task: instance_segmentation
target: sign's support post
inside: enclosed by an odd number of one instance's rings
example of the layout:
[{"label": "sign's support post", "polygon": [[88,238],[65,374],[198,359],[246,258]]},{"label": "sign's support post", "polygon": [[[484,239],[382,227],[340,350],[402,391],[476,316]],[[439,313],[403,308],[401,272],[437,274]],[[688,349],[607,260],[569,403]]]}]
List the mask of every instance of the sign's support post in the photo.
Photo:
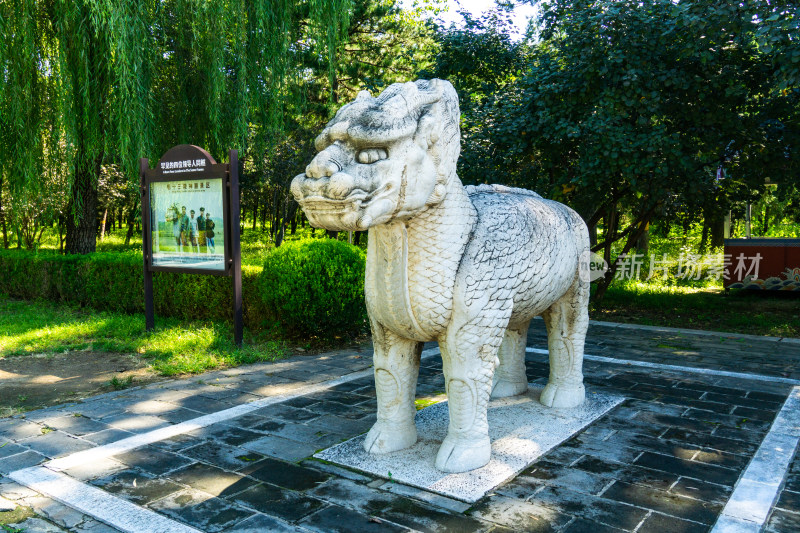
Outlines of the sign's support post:
[{"label": "sign's support post", "polygon": [[149,263],[152,245],[148,246],[149,242],[148,235],[150,231],[150,214],[149,197],[146,185],[146,177],[145,173],[148,168],[148,161],[145,157],[139,160],[139,168],[141,184],[141,214],[142,218],[144,275],[144,288],[146,331],[151,332],[155,330],[154,317],[153,274],[149,267]]},{"label": "sign's support post", "polygon": [[241,263],[240,234],[240,209],[238,163],[238,150],[231,150],[229,158],[230,194],[230,221],[229,236],[231,244],[231,256],[233,263],[232,267],[233,289],[234,340],[237,346],[241,347],[243,340],[243,321],[242,298]]}]

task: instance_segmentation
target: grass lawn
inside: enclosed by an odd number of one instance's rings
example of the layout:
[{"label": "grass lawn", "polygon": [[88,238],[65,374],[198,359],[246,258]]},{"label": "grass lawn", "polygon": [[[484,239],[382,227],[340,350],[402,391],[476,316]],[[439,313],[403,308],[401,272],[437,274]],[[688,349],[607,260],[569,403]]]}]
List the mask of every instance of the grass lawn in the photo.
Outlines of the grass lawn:
[{"label": "grass lawn", "polygon": [[780,337],[800,337],[800,295],[731,290],[727,293],[717,286],[695,286],[669,285],[631,280],[623,282],[618,281],[611,285],[601,303],[591,304],[590,313],[591,319],[649,325],[698,329]]},{"label": "grass lawn", "polygon": [[156,332],[145,333],[144,316],[100,311],[43,301],[29,302],[0,297],[0,359],[33,354],[62,353],[66,351],[89,351],[138,354],[155,372],[165,376],[201,372],[215,368],[277,359],[287,352],[283,342],[266,335],[255,336],[246,331],[242,349],[236,347],[233,341],[233,329],[231,324],[211,321],[189,321],[158,317]]}]

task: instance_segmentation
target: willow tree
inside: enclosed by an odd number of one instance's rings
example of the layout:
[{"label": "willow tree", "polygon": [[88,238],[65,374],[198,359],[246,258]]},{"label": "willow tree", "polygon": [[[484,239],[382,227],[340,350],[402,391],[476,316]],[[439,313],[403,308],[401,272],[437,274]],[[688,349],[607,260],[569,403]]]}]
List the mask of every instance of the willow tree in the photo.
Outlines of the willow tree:
[{"label": "willow tree", "polygon": [[[87,253],[95,250],[97,223],[97,188],[101,165],[116,162],[136,184],[136,159],[141,156],[156,157],[171,145],[184,142],[204,145],[219,156],[230,147],[243,152],[265,150],[281,120],[293,42],[293,26],[300,22],[296,14],[301,8],[309,13],[313,37],[327,50],[334,50],[347,24],[351,7],[351,0],[227,0],[6,0],[0,4],[0,123],[0,176],[5,176],[11,190],[35,190],[52,158],[69,168],[65,196],[68,200],[66,246],[67,253]],[[326,54],[331,62],[336,54]]]}]

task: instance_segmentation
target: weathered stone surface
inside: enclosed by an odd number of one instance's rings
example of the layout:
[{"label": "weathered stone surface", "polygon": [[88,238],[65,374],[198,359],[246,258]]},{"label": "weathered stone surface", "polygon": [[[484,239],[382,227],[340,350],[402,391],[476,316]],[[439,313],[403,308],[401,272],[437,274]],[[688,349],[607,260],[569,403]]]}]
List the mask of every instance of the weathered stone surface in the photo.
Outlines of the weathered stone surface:
[{"label": "weathered stone surface", "polygon": [[[579,268],[590,259],[588,229],[579,215],[562,204],[547,200],[530,191],[495,185],[464,187],[455,172],[460,146],[458,95],[448,81],[436,80],[392,85],[375,99],[363,90],[353,102],[341,108],[315,141],[318,153],[303,173],[292,181],[291,191],[313,225],[330,230],[370,230],[365,285],[366,300],[373,335],[375,379],[378,403],[377,420],[363,442],[367,452],[384,454],[407,448],[415,443],[414,400],[422,341],[440,342],[450,408],[450,427],[436,458],[436,468],[446,472],[464,472],[484,466],[490,461],[491,451],[486,412],[490,397],[514,396],[526,391],[525,350],[529,321],[541,314],[549,326],[550,378],[539,400],[547,406],[565,408],[580,405],[585,397],[582,370],[583,348],[588,322],[589,279]],[[326,413],[349,417],[347,413],[327,409]],[[280,373],[286,377],[296,376],[296,369]]]}]

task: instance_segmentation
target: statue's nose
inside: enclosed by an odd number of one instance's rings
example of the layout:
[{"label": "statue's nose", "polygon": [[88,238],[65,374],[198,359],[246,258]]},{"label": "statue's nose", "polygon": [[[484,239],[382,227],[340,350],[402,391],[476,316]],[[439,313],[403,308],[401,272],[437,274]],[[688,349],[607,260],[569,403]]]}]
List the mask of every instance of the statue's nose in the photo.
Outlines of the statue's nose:
[{"label": "statue's nose", "polygon": [[306,177],[318,179],[324,177],[329,177],[341,170],[338,164],[329,157],[323,153],[318,154],[306,168]]}]

